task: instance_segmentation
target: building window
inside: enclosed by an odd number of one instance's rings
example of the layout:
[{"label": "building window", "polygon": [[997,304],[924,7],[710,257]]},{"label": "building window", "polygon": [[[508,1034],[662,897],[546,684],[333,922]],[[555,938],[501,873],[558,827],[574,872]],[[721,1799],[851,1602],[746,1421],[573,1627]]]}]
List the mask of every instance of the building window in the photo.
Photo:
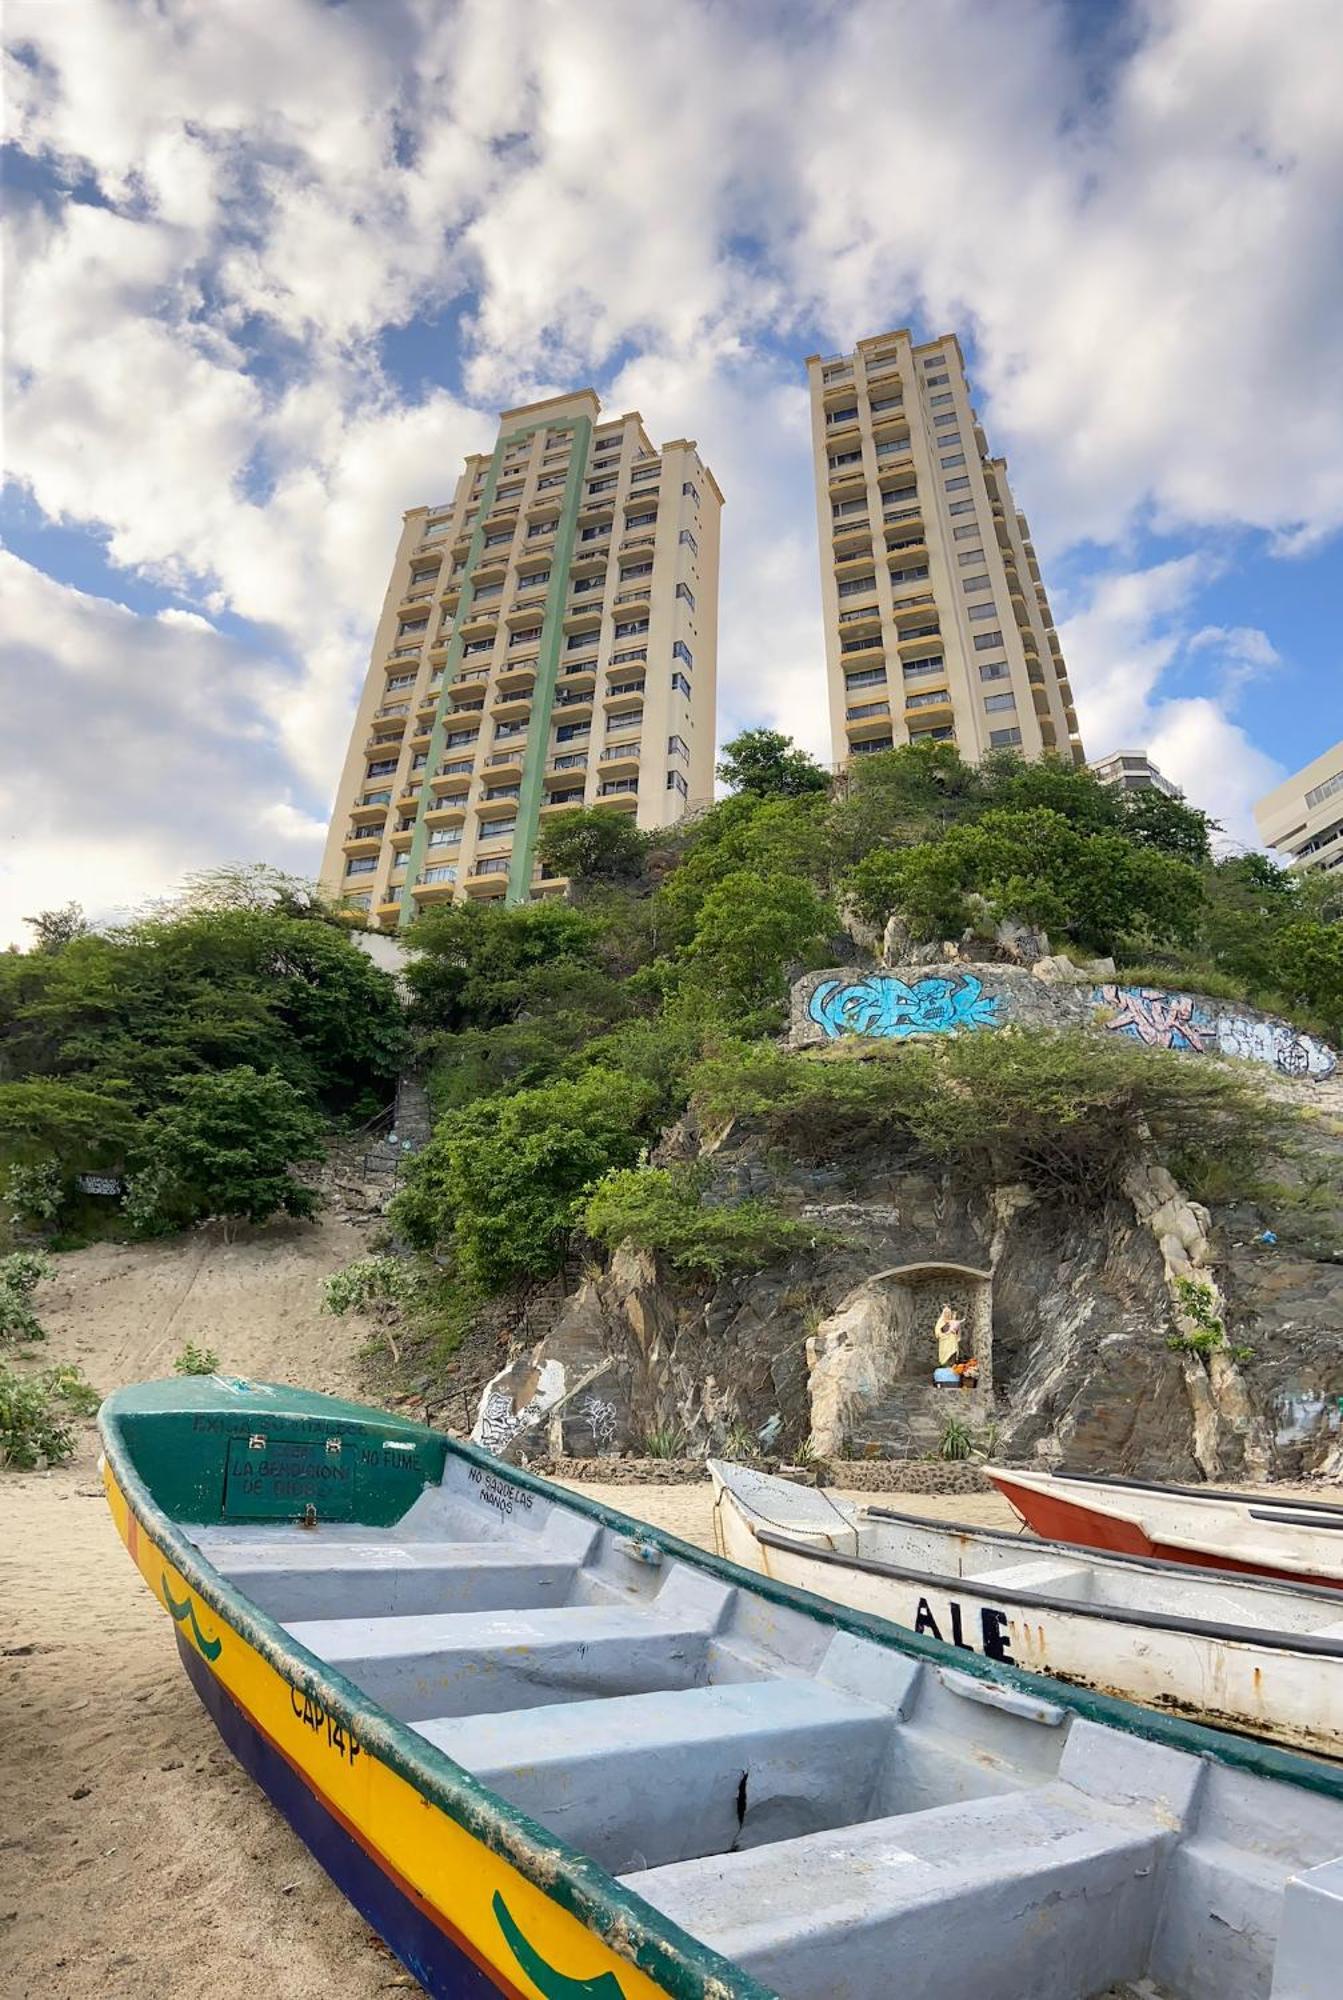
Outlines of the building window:
[{"label": "building window", "polygon": [[888,677],[884,666],[862,669],[847,673],[845,677],[846,692],[853,692],[869,686],[886,685]]},{"label": "building window", "polygon": [[984,698],[985,709],[990,712],[999,712],[1011,710],[1015,710],[1016,704],[1015,694],[1011,692],[1003,692],[989,695]]},{"label": "building window", "polygon": [[668,754],[678,756],[689,762],[690,754],[689,746],[679,734],[672,734],[668,740]]},{"label": "building window", "polygon": [[944,483],[946,492],[952,492],[964,490],[968,490],[971,482],[967,476],[948,480]]},{"label": "building window", "polygon": [[[952,517],[973,513],[976,509],[974,500],[955,502],[949,506],[948,511]],[[951,490],[953,482],[949,482],[946,490]],[[960,482],[967,485],[969,482]]]},{"label": "building window", "polygon": [[[990,580],[986,572],[975,575],[967,576],[962,579],[963,589],[966,593],[972,593],[990,587]],[[984,609],[987,607],[976,607],[976,609]]]},{"label": "building window", "polygon": [[980,537],[980,530],[978,522],[971,522],[959,526],[953,530],[953,540],[962,541]]},{"label": "building window", "polygon": [[637,647],[612,652],[610,665],[627,664],[647,660],[647,647]]},{"label": "building window", "polygon": [[[958,423],[957,414],[953,411],[943,411],[933,418],[935,429],[944,429],[944,427]],[[941,448],[950,442],[960,443],[959,434],[953,439],[949,436],[939,437],[937,441]]]},{"label": "building window", "polygon": [[541,631],[541,627],[530,627],[513,631],[509,637],[508,644],[509,648],[539,642]]},{"label": "building window", "polygon": [[991,730],[989,739],[991,747],[1002,748],[1021,745],[1022,739],[1022,734],[1019,727]]},{"label": "building window", "polygon": [[1304,796],[1306,807],[1313,808],[1343,790],[1343,772],[1339,772],[1326,779],[1323,783],[1306,791]]},{"label": "building window", "polygon": [[940,374],[928,375],[925,379],[925,387],[936,387],[948,384],[950,379],[948,374]]},{"label": "building window", "polygon": [[620,715],[610,718],[607,723],[606,734],[608,738],[618,733],[642,726],[643,713],[642,709],[624,715]]},{"label": "building window", "polygon": [[944,671],[944,658],[940,654],[907,660],[902,663],[902,672],[907,679]]},{"label": "building window", "polygon": [[683,797],[688,797],[688,784],[685,778],[678,771],[667,771],[666,788],[670,790],[674,789]]},{"label": "building window", "polygon": [[614,682],[608,685],[608,695],[615,696],[644,692],[646,685],[645,679],[639,679]]},{"label": "building window", "polygon": [[446,882],[451,883],[456,881],[458,871],[456,863],[425,868],[421,872],[419,878],[420,883]]},{"label": "building window", "polygon": [[[958,552],[958,565],[964,567],[968,567],[984,560],[984,551],[982,546]],[[969,532],[976,533],[977,529],[972,527]],[[958,530],[957,534],[964,532]]]},{"label": "building window", "polygon": [[377,857],[367,857],[350,860],[347,864],[346,872],[347,876],[358,876],[372,873],[377,867]]},{"label": "building window", "polygon": [[627,794],[638,793],[638,778],[625,778],[605,781],[598,787],[598,797],[620,794]]},{"label": "building window", "polygon": [[949,390],[948,392],[930,397],[930,406],[934,408],[953,404],[954,399],[953,394]]},{"label": "building window", "polygon": [[974,651],[987,651],[994,650],[1003,645],[1003,635],[1000,629],[974,636]]},{"label": "building window", "polygon": [[[972,622],[979,621],[996,616],[996,607],[991,601],[970,607],[967,611],[967,618]],[[979,586],[971,579],[966,579],[967,588]]]},{"label": "building window", "polygon": [[587,486],[587,492],[590,497],[605,491],[614,490],[617,484],[617,478],[613,476],[606,478],[590,481]]},{"label": "building window", "polygon": [[476,742],[478,737],[478,729],[447,732],[444,741],[445,748],[453,748]]},{"label": "building window", "polygon": [[560,725],[556,731],[556,742],[569,742],[590,734],[591,722],[582,722]]},{"label": "building window", "polygon": [[875,574],[869,574],[841,582],[838,587],[837,595],[841,598],[863,594],[875,590]]},{"label": "building window", "polygon": [[397,759],[373,761],[367,766],[366,779],[371,779],[396,772]]},{"label": "building window", "polygon": [[478,838],[483,841],[492,841],[506,836],[511,837],[516,831],[516,818],[511,819],[487,820],[482,824]]},{"label": "building window", "polygon": [[427,844],[430,849],[459,845],[462,837],[460,828],[437,828],[430,831]]},{"label": "building window", "polygon": [[360,802],[363,807],[374,807],[390,804],[392,795],[391,790],[387,789],[364,793]]},{"label": "building window", "polygon": [[675,597],[688,603],[692,613],[696,607],[694,596],[688,585],[683,581],[676,584]]},{"label": "building window", "polygon": [[[967,462],[963,453],[953,453],[952,455],[945,457],[940,460],[941,467],[946,470],[962,467]],[[950,440],[944,440],[941,442],[950,442]]]},{"label": "building window", "polygon": [[892,749],[894,745],[893,736],[886,735],[867,740],[854,742],[850,746],[851,755],[871,754]]},{"label": "building window", "polygon": [[567,636],[565,652],[573,652],[597,644],[599,635],[598,630],[594,629]]},{"label": "building window", "polygon": [[634,529],[654,525],[657,519],[657,515],[655,511],[635,515],[631,514],[627,515],[625,524],[627,529]]},{"label": "building window", "polygon": [[649,630],[649,620],[645,618],[625,621],[616,623],[614,630],[614,636],[618,639],[636,636]]},{"label": "building window", "polygon": [[946,704],[949,700],[948,690],[944,687],[939,689],[910,692],[905,699],[905,706],[911,709]]},{"label": "building window", "polygon": [[980,662],[979,671],[981,681],[991,681],[1007,678],[1009,673],[1009,666],[1006,660]]},{"label": "building window", "polygon": [[861,464],[862,454],[860,449],[855,449],[847,452],[831,454],[828,461],[831,471],[835,471],[849,465]]},{"label": "building window", "polygon": [[[593,527],[584,528],[580,534],[580,541],[588,542],[611,535],[611,524],[607,522]],[[538,530],[529,530],[529,533],[534,532],[547,533],[551,531],[552,523]]]},{"label": "building window", "polygon": [[673,692],[680,692],[688,701],[691,697],[692,691],[690,682],[685,675],[679,672],[674,672],[671,676],[671,685]]},{"label": "building window", "polygon": [[697,506],[700,502],[700,496],[697,489],[691,481],[684,481],[682,489],[683,496],[691,498]]},{"label": "building window", "polygon": [[687,529],[681,529],[677,540],[680,545],[688,546],[691,550],[693,555],[698,555],[698,545],[691,531]]},{"label": "building window", "polygon": [[926,579],[930,573],[926,565],[890,571],[890,580],[892,585],[901,584],[909,581]]},{"label": "building window", "polygon": [[367,910],[371,908],[371,895],[367,894],[347,896],[343,898],[343,906],[350,909]]}]

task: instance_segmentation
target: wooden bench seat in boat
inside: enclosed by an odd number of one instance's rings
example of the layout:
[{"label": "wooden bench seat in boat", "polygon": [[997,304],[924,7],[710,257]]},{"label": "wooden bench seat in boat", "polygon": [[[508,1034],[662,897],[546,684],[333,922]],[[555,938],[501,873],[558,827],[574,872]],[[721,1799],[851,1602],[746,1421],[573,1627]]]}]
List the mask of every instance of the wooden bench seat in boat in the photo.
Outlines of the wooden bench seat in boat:
[{"label": "wooden bench seat in boat", "polygon": [[889,1754],[896,1719],[890,1707],[810,1681],[778,1679],[620,1697],[467,1718],[423,1720],[418,1732],[499,1793],[617,1874],[840,1826],[860,1816]]},{"label": "wooden bench seat in boat", "polygon": [[[709,1645],[731,1591],[711,1584],[707,1591],[670,1589],[648,1604],[582,1604],[551,1608],[291,1622],[286,1628],[295,1640],[347,1677],[398,1719],[410,1722],[701,1685],[708,1678]],[[699,1581],[679,1572],[672,1584]]]},{"label": "wooden bench seat in boat", "polygon": [[1189,1812],[1202,1774],[1196,1760],[1143,1744],[1116,1760],[1108,1733],[1075,1724],[1054,1783],[868,1822],[736,1854],[676,1864],[628,1878],[641,1896],[792,2000],[869,2000],[887,1992],[974,1994],[976,2000],[1070,2000],[1143,1973],[1159,1912],[1163,1860]]},{"label": "wooden bench seat in boat", "polygon": [[573,1588],[581,1563],[526,1550],[506,1543],[435,1541],[333,1543],[331,1539],[302,1538],[301,1531],[291,1531],[291,1539],[208,1551],[219,1570],[262,1609],[282,1622],[530,1608],[562,1604]]}]

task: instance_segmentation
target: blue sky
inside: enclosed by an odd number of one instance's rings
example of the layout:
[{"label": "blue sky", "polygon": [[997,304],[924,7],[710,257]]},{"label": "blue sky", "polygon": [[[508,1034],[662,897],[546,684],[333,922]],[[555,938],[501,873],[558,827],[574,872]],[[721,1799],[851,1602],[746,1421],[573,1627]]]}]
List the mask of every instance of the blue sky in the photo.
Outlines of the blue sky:
[{"label": "blue sky", "polygon": [[6,209],[8,272],[3,668],[20,726],[0,745],[0,940],[22,936],[22,915],[75,894],[101,914],[168,891],[189,868],[252,858],[312,870],[403,508],[448,494],[463,453],[490,443],[498,407],[589,381],[614,409],[641,408],[654,439],[693,435],[725,490],[719,736],[756,721],[783,727],[824,757],[818,570],[802,360],[893,325],[962,335],[982,419],[1032,522],[1091,754],[1143,746],[1239,841],[1253,840],[1252,799],[1343,734],[1343,672],[1335,619],[1342,517],[1343,135],[1335,104],[1343,21],[1335,0],[1148,0],[1148,4],[885,0],[595,1],[578,11],[535,0],[161,0],[10,0]]}]

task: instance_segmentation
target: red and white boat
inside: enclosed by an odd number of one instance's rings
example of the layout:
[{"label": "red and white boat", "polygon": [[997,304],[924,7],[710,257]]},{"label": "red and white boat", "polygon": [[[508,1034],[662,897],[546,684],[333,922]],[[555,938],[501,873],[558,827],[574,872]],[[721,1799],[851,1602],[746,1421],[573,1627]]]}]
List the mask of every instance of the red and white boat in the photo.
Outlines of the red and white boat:
[{"label": "red and white boat", "polygon": [[985,1472],[1025,1523],[1043,1538],[1131,1556],[1151,1558],[1343,1589],[1343,1506],[1304,1498],[1159,1484],[1132,1479],[988,1466]]}]

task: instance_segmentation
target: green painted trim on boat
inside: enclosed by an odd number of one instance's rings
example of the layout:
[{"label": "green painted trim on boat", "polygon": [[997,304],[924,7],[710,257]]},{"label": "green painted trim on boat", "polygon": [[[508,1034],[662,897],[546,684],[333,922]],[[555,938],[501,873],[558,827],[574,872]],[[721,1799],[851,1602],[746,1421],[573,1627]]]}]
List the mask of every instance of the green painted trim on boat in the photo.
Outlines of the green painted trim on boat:
[{"label": "green painted trim on boat", "polygon": [[[145,1533],[203,1601],[299,1692],[308,1695],[373,1754],[651,1980],[674,2000],[781,2000],[778,1994],[674,1924],[594,1863],[496,1795],[417,1733],[387,1715],[347,1679],[310,1653],[217,1572],[152,1493],[132,1457],[127,1428],[145,1431],[154,1420],[192,1421],[199,1415],[233,1417],[242,1429],[263,1409],[274,1419],[311,1423],[325,1414],[330,1428],[346,1434],[361,1417],[372,1433],[435,1444],[445,1460],[450,1450],[483,1469],[511,1478],[514,1470],[474,1447],[457,1445],[427,1428],[364,1406],[276,1385],[247,1384],[215,1378],[184,1378],[129,1387],[105,1399],[97,1418],[105,1456],[128,1506]],[[583,1509],[624,1534],[638,1525],[611,1510]],[[531,1487],[562,1503],[568,1496],[532,1480]],[[183,1452],[180,1434],[176,1452],[155,1450],[160,1465]],[[217,1518],[217,1494],[208,1518]]]},{"label": "green painted trim on boat", "polygon": [[555,541],[539,651],[506,898],[514,905],[529,898],[554,696],[563,632],[564,606],[592,431],[591,419],[579,416],[547,427],[555,432],[573,431],[573,444]]},{"label": "green painted trim on boat", "polygon": [[426,814],[431,795],[429,781],[441,759],[446,728],[449,691],[462,662],[464,643],[461,631],[470,605],[474,600],[474,572],[484,544],[485,524],[499,479],[503,455],[511,439],[498,438],[481,493],[478,512],[468,549],[461,595],[445,659],[444,668],[416,810],[415,824],[408,856],[398,927],[404,930],[418,913],[413,891],[422,863],[427,841]]},{"label": "green painted trim on boat", "polygon": [[450,1455],[617,1532],[655,1545],[668,1556],[837,1631],[877,1641],[892,1651],[1055,1703],[1074,1715],[1236,1769],[1343,1802],[1343,1768],[1296,1752],[1236,1737],[957,1649],[746,1570],[589,1498],[416,1424],[363,1406],[270,1385],[240,1385],[213,1378],[184,1378],[118,1391],[103,1404],[98,1421],[107,1458],[130,1508],[146,1532],[200,1596],[287,1680],[312,1696],[372,1752],[678,2000],[779,2000],[776,1994],[669,1921],[597,1866],[497,1797],[423,1738],[387,1716],[354,1685],[310,1654],[217,1573],[157,1501],[137,1469],[124,1431],[137,1418],[187,1417],[203,1411],[250,1421],[264,1398],[275,1415],[310,1420],[325,1414],[332,1429],[348,1430],[360,1418],[372,1432],[433,1443]]}]

